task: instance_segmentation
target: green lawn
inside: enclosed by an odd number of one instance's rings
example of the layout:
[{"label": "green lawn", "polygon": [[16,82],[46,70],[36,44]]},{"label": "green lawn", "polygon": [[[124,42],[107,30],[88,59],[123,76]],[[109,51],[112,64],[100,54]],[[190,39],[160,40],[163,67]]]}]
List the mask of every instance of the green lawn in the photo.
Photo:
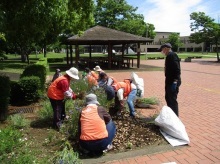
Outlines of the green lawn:
[{"label": "green lawn", "polygon": [[[19,55],[11,54],[7,54],[8,59],[3,61],[0,61],[0,73],[3,72],[22,73],[25,67],[26,65],[27,67],[27,63],[25,63],[21,62],[21,58]],[[182,59],[184,59],[188,57],[200,56],[203,58],[216,58],[216,53],[203,53],[205,54],[199,53],[195,53],[188,52],[184,53],[178,53],[178,56]],[[159,53],[155,53],[141,54],[141,60],[146,60],[146,58],[151,58],[155,57],[155,58],[159,57],[163,57],[165,56],[160,53],[158,52]],[[66,57],[66,54],[64,53],[56,53],[51,52],[47,53],[47,58],[62,58]],[[37,62],[39,59],[43,57],[43,54],[33,54],[29,55],[30,62],[33,63]],[[107,54],[92,54],[93,57],[107,57]],[[87,57],[90,55],[88,54],[80,54],[81,57]],[[48,74],[52,74],[55,72],[51,71],[53,72],[48,72]],[[65,64],[65,62],[63,63],[56,63],[59,64]],[[135,54],[134,57],[136,57]],[[129,57],[131,57],[130,55]]]},{"label": "green lawn", "polygon": [[[177,53],[179,57],[179,58],[184,59],[188,57],[202,56],[200,57],[205,58],[217,58],[217,57],[216,53],[204,53],[204,54],[200,52],[201,53],[197,52],[199,53],[193,52],[185,52],[183,53]],[[150,53],[141,55],[141,59],[147,60],[145,59],[150,57],[153,57],[151,58],[156,57],[164,57],[164,55],[159,52],[160,53]]]}]

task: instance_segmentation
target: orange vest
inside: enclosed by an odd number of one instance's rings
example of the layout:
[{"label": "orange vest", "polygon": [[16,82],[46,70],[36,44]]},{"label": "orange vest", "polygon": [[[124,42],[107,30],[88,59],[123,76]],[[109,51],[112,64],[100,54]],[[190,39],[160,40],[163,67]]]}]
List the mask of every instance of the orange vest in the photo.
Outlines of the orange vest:
[{"label": "orange vest", "polygon": [[81,132],[80,139],[83,140],[95,140],[102,139],[108,137],[108,134],[104,120],[102,120],[98,114],[98,107],[99,106],[91,104],[93,105],[88,105],[82,110],[80,119],[81,125]]},{"label": "orange vest", "polygon": [[[87,76],[89,86],[97,86],[98,84],[97,80],[98,76],[97,74],[95,75],[92,74],[93,70],[90,75],[89,73]],[[96,77],[96,75],[97,75],[97,76]]]},{"label": "orange vest", "polygon": [[126,97],[128,96],[131,91],[131,85],[130,81],[125,79],[123,82],[118,82],[112,85],[114,87],[115,91],[117,91],[121,88],[125,89],[124,90],[123,96]]},{"label": "orange vest", "polygon": [[64,98],[64,94],[62,90],[57,87],[57,85],[60,81],[65,80],[67,80],[69,85],[70,85],[70,81],[67,77],[63,76],[60,77],[58,77],[53,83],[52,82],[48,89],[47,96],[52,99],[57,100],[63,100]]},{"label": "orange vest", "polygon": [[96,72],[92,71],[91,70],[91,74],[97,81],[99,77],[99,76]]}]

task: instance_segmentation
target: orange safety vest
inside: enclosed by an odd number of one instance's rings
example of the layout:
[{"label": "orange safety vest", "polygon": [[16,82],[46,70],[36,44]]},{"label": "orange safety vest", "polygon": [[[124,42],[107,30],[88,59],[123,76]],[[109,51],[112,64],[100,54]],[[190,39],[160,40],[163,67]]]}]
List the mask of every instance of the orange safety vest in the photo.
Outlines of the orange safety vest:
[{"label": "orange safety vest", "polygon": [[82,110],[80,119],[81,125],[81,132],[80,139],[83,140],[87,140],[85,141],[91,140],[95,140],[102,139],[108,137],[108,134],[104,120],[101,119],[98,113],[98,107],[99,106],[91,104],[93,105],[88,105]]},{"label": "orange safety vest", "polygon": [[98,80],[99,76],[95,71],[91,71],[91,75],[97,80]]},{"label": "orange safety vest", "polygon": [[68,82],[68,85],[70,85],[70,81],[67,77],[63,76],[62,76],[60,77],[59,77],[49,86],[47,94],[48,97],[55,100],[63,100],[64,98],[64,94],[62,90],[57,87],[57,85],[60,81],[65,80],[69,81]]},{"label": "orange safety vest", "polygon": [[117,91],[121,88],[125,89],[124,90],[123,96],[126,97],[128,96],[131,91],[131,85],[130,80],[125,79],[123,82],[118,82],[112,85],[115,90],[116,91]]},{"label": "orange safety vest", "polygon": [[96,73],[97,76],[96,76],[92,74],[93,70],[90,75],[89,73],[87,76],[89,86],[97,86],[98,84],[97,80],[98,76]]}]

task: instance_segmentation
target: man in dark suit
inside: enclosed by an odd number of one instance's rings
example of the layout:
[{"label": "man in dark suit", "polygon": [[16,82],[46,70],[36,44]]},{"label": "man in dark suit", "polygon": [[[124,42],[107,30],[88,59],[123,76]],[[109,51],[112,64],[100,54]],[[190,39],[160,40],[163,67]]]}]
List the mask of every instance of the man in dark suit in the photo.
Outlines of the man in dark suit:
[{"label": "man in dark suit", "polygon": [[179,58],[177,54],[171,50],[172,47],[170,43],[166,43],[162,45],[161,46],[159,50],[160,52],[166,56],[165,63],[165,99],[167,103],[167,107],[168,105],[174,112],[178,117],[179,115],[179,111],[178,107],[177,96],[179,91],[179,87],[181,84],[181,73],[180,62]]}]

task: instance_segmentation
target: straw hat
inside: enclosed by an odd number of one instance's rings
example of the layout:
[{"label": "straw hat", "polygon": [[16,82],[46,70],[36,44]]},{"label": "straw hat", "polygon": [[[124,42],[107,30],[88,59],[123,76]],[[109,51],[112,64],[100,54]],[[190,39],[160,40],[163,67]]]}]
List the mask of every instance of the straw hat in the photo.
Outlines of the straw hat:
[{"label": "straw hat", "polygon": [[70,77],[78,80],[79,78],[78,73],[78,69],[77,69],[74,67],[71,68],[65,72],[70,76]]},{"label": "straw hat", "polygon": [[86,97],[86,103],[85,101],[86,105],[91,104],[95,104],[100,105],[100,104],[97,100],[97,96],[96,95],[91,93],[92,94],[88,94]]},{"label": "straw hat", "polygon": [[93,69],[96,71],[104,71],[99,67],[101,66],[97,66]]}]

